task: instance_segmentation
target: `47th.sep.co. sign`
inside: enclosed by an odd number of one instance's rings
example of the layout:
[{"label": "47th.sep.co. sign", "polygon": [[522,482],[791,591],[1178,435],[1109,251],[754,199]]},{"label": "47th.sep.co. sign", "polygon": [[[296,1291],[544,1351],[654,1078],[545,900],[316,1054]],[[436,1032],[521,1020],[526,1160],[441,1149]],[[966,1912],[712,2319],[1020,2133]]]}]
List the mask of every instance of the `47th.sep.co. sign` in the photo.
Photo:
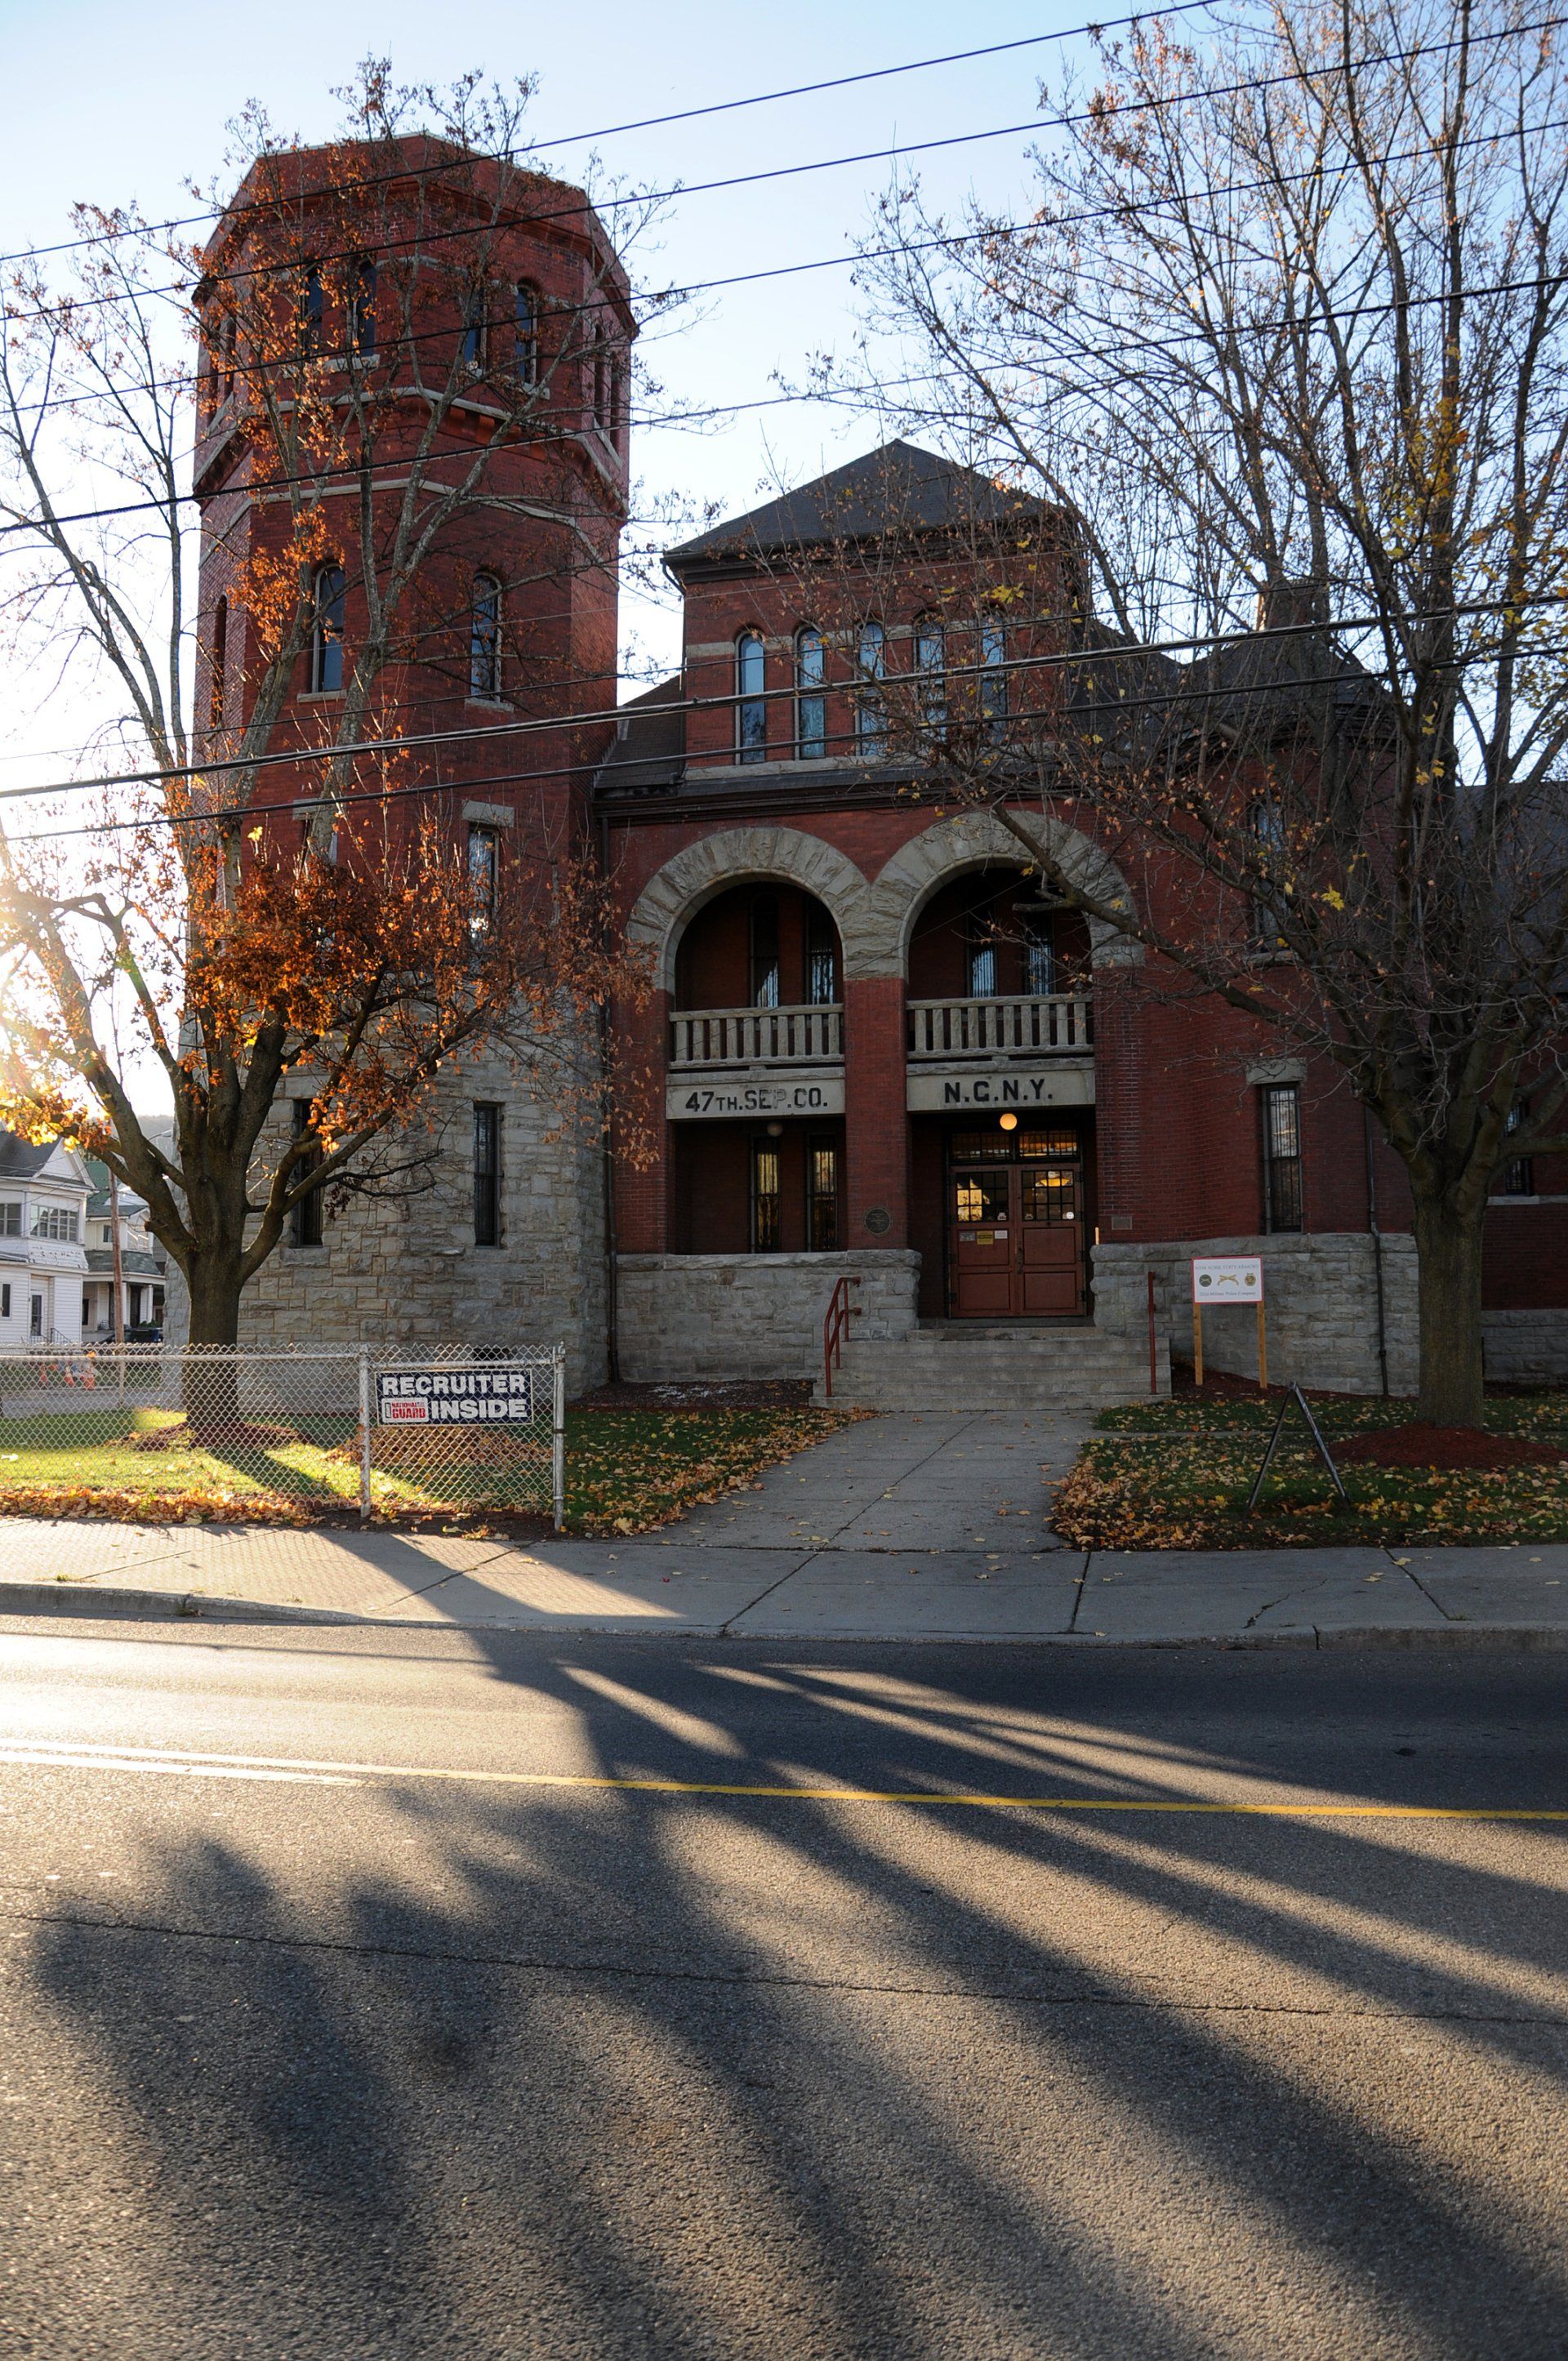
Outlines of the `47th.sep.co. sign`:
[{"label": "47th.sep.co. sign", "polygon": [[377,1372],[377,1421],[379,1425],[464,1425],[532,1422],[535,1415],[534,1372],[531,1367],[499,1363],[477,1367],[436,1367]]}]

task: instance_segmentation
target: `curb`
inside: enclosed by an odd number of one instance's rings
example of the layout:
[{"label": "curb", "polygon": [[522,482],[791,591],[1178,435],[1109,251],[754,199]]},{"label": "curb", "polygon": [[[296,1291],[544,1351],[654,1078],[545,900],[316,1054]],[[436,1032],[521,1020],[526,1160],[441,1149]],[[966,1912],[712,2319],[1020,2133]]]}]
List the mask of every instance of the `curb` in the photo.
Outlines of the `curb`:
[{"label": "curb", "polygon": [[412,1632],[502,1631],[515,1634],[576,1633],[652,1640],[760,1641],[771,1644],[1024,1644],[1093,1653],[1130,1648],[1259,1653],[1295,1649],[1326,1653],[1391,1649],[1481,1653],[1568,1653],[1568,1623],[1557,1624],[1304,1627],[1261,1631],[1244,1630],[1190,1634],[1129,1633],[1112,1635],[1026,1631],[890,1631],[690,1627],[629,1630],[625,1620],[527,1623],[493,1619],[396,1618],[200,1593],[175,1593],[121,1586],[89,1588],[68,1581],[27,1584],[0,1581],[0,1619],[59,1617],[107,1621],[174,1621],[332,1627]]}]

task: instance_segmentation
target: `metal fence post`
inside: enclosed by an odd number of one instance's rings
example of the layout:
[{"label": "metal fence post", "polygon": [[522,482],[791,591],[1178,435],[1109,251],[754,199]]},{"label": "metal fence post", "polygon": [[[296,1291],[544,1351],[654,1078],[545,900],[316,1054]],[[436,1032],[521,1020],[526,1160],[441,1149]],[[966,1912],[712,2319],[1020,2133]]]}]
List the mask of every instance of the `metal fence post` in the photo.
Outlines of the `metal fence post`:
[{"label": "metal fence post", "polygon": [[564,1525],[565,1498],[565,1347],[559,1344],[553,1352],[553,1482],[554,1531],[560,1532]]},{"label": "metal fence post", "polygon": [[358,1389],[361,1438],[360,1509],[362,1522],[367,1522],[371,1513],[371,1391],[368,1346],[362,1345],[359,1351]]}]

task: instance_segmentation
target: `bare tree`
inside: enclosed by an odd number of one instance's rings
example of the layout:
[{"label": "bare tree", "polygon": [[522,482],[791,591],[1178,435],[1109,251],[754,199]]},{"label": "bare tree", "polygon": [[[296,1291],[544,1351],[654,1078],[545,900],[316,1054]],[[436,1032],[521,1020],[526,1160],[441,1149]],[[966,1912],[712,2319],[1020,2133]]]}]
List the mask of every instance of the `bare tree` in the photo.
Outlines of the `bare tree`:
[{"label": "bare tree", "polygon": [[[915,187],[894,191],[864,270],[872,337],[897,339],[918,384],[896,414],[1064,521],[1073,550],[1036,572],[1030,610],[1056,637],[1025,669],[1052,686],[1006,733],[950,728],[927,748],[945,792],[991,806],[1069,900],[1154,952],[1151,977],[1178,971],[1302,1049],[1332,1057],[1375,1116],[1409,1173],[1420,1282],[1420,1416],[1476,1424],[1482,1410],[1481,1251],[1487,1195],[1504,1160],[1568,1147],[1568,86],[1558,25],[1508,0],[1347,5],[1307,0],[1188,46],[1158,20],[1102,49],[1099,88],[1048,93],[1029,221],[932,218]],[[1035,814],[1077,814],[1135,880],[1131,906],[1061,871]]]},{"label": "bare tree", "polygon": [[[579,1051],[609,990],[641,991],[641,970],[615,950],[568,781],[598,741],[571,721],[614,704],[616,589],[633,324],[626,278],[586,198],[513,162],[527,92],[398,93],[378,64],[364,69],[341,139],[304,149],[248,117],[249,169],[203,252],[172,247],[133,215],[83,211],[77,283],[60,294],[31,265],[15,274],[0,350],[0,501],[9,558],[0,604],[16,653],[50,662],[128,770],[82,840],[0,842],[0,946],[10,1048],[0,1105],[26,1131],[76,1138],[148,1202],[149,1224],[187,1279],[193,1343],[233,1343],[241,1294],[311,1192],[386,1183],[405,1133],[461,1056],[510,1051],[550,1094],[601,1116],[601,1082]],[[475,879],[426,756],[398,742],[498,698],[504,674],[519,771],[541,775],[499,874]],[[174,1101],[174,1145],[161,1147],[132,1104],[136,1064],[160,1069]],[[307,1121],[293,1131],[274,1119],[290,1076],[309,1082]],[[203,505],[198,594],[189,482]],[[525,555],[482,574],[491,547]],[[480,788],[495,759],[457,771]]]}]

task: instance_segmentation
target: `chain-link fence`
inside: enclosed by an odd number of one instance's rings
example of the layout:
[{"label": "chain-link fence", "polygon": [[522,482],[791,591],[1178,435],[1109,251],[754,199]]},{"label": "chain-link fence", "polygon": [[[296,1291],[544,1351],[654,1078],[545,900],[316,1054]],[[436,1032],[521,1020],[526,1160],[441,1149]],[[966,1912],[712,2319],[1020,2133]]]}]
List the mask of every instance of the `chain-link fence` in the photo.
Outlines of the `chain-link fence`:
[{"label": "chain-link fence", "polygon": [[565,1492],[564,1348],[476,1353],[473,1348],[277,1352],[130,1345],[0,1353],[0,1513],[129,1515],[257,1512],[312,1503],[323,1513],[356,1510],[364,1521],[487,1512],[543,1513],[561,1528]]}]

